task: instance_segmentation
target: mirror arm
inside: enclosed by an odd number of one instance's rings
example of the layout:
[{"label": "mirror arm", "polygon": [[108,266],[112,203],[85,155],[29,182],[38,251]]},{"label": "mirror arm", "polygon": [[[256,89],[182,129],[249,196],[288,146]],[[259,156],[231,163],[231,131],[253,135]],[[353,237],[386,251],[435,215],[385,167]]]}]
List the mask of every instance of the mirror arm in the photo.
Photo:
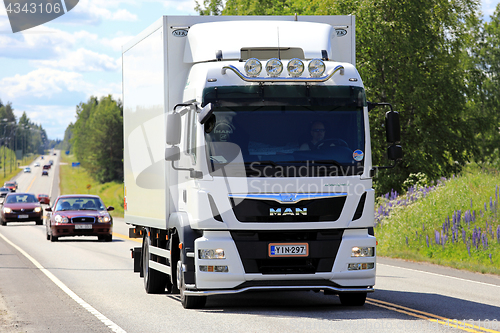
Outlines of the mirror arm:
[{"label": "mirror arm", "polygon": [[374,177],[376,171],[386,169],[391,169],[395,167],[399,162],[401,160],[395,160],[393,165],[387,166],[373,166],[371,170],[370,171],[370,177]]},{"label": "mirror arm", "polygon": [[195,171],[195,169],[191,168],[180,168],[176,167],[173,160],[171,161],[172,167],[173,169],[179,171],[189,171],[190,173],[190,177],[198,179],[203,178],[203,173],[200,171]]}]

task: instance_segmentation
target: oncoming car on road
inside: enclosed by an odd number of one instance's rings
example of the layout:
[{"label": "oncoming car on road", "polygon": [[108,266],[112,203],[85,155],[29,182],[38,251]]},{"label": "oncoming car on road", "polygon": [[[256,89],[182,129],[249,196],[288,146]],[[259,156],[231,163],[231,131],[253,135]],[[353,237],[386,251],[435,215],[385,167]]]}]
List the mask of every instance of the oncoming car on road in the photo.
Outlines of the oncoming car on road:
[{"label": "oncoming car on road", "polygon": [[11,192],[15,192],[16,191],[18,186],[16,181],[9,181],[4,183],[4,187],[9,188],[9,189]]},{"label": "oncoming car on road", "polygon": [[48,194],[38,194],[37,198],[41,204],[46,204],[50,205],[50,198]]},{"label": "oncoming car on road", "polygon": [[45,208],[48,213],[46,224],[46,232],[47,240],[56,241],[61,237],[70,236],[97,236],[100,241],[112,242],[112,234],[113,220],[111,216],[108,212],[114,210],[113,206],[106,207],[98,195],[74,195],[62,195],[57,198],[52,207]]},{"label": "oncoming car on road", "polygon": [[30,193],[8,193],[0,210],[0,221],[1,225],[5,225],[9,222],[18,222],[35,221],[37,225],[43,225],[43,214],[41,205],[35,195]]},{"label": "oncoming car on road", "polygon": [[48,176],[49,175],[47,170],[42,170],[42,176]]}]

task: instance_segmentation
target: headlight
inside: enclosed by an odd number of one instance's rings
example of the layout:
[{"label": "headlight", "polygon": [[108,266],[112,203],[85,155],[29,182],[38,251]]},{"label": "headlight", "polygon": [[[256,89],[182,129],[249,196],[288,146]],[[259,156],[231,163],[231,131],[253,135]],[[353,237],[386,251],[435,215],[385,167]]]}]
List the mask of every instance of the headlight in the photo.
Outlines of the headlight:
[{"label": "headlight", "polygon": [[108,215],[104,216],[99,216],[98,218],[98,222],[101,223],[109,223],[111,220],[110,216]]},{"label": "headlight", "polygon": [[34,212],[38,212],[37,213],[42,211],[42,208],[40,207],[35,207],[34,210]]},{"label": "headlight", "polygon": [[374,255],[374,247],[353,247],[352,250],[351,257],[373,257]]},{"label": "headlight", "polygon": [[56,215],[54,219],[56,221],[54,222],[61,223],[68,223],[68,218],[64,216],[58,215]]},{"label": "headlight", "polygon": [[312,77],[318,77],[322,76],[326,69],[326,67],[323,61],[319,59],[314,59],[309,62],[308,69],[311,76]]},{"label": "headlight", "polygon": [[280,75],[281,74],[283,70],[283,66],[282,62],[279,59],[275,58],[271,58],[266,64],[266,71],[268,75],[272,77],[276,77]]},{"label": "headlight", "polygon": [[261,72],[262,68],[262,64],[261,63],[258,59],[254,58],[251,58],[247,60],[244,66],[244,68],[248,76],[252,76],[253,77],[258,76]]},{"label": "headlight", "polygon": [[201,249],[203,250],[199,250],[199,259],[225,259],[225,254],[223,249]]},{"label": "headlight", "polygon": [[11,213],[12,211],[12,209],[7,207],[4,207],[4,213]]},{"label": "headlight", "polygon": [[287,67],[287,70],[290,76],[295,77],[301,76],[304,70],[304,64],[300,59],[296,58],[289,60]]}]

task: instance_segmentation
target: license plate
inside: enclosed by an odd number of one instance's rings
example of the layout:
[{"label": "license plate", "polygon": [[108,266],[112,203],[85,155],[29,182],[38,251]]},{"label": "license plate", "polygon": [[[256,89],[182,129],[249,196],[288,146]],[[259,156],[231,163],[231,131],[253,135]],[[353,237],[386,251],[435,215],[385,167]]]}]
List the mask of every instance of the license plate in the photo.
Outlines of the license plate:
[{"label": "license plate", "polygon": [[28,215],[18,215],[19,220],[20,219],[24,218],[28,218],[30,216]]},{"label": "license plate", "polygon": [[90,224],[75,224],[75,229],[92,229],[92,225]]},{"label": "license plate", "polygon": [[308,243],[270,243],[269,246],[269,257],[308,257]]}]

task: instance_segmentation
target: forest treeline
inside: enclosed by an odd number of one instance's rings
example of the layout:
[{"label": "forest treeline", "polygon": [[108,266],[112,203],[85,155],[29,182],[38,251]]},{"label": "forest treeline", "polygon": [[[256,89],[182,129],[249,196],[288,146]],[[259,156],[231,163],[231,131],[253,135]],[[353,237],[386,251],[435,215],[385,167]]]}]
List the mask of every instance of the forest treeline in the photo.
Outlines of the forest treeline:
[{"label": "forest treeline", "polygon": [[24,111],[19,119],[16,118],[12,104],[8,102],[4,104],[0,98],[0,140],[1,150],[0,167],[8,166],[17,168],[16,164],[18,159],[22,160],[23,156],[31,154],[43,154],[45,150],[51,148],[55,143],[49,141],[45,130],[41,125],[31,121]]},{"label": "forest treeline", "polygon": [[[500,95],[500,4],[491,18],[483,19],[478,0],[435,0],[425,1],[375,0],[205,0],[196,3],[196,10],[203,15],[356,15],[356,66],[363,80],[369,102],[390,102],[401,115],[403,160],[395,169],[381,172],[376,178],[377,193],[384,193],[392,188],[399,191],[411,174],[422,173],[429,179],[437,179],[458,173],[470,161],[484,163],[499,168],[500,164]],[[122,180],[123,171],[122,104],[108,96],[100,98],[92,97],[77,107],[77,121],[66,129],[64,142],[99,181]],[[379,107],[369,112],[374,165],[387,165],[384,120],[385,108]]]}]

